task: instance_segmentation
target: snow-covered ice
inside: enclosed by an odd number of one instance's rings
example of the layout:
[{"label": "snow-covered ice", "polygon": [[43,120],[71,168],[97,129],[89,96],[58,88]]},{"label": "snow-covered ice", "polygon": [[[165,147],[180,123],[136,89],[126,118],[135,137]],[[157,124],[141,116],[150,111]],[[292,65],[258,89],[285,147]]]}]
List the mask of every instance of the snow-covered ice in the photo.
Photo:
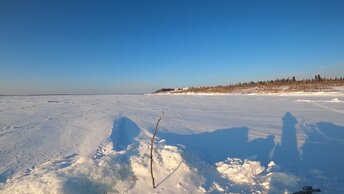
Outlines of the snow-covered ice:
[{"label": "snow-covered ice", "polygon": [[[341,151],[344,147],[344,96],[331,93],[324,95],[256,95],[123,95],[9,96],[0,96],[0,193],[229,193],[291,193],[299,190],[306,185],[311,185],[325,193],[344,193],[344,156]],[[149,147],[153,129],[163,109],[165,114],[159,126],[154,153],[154,170],[157,188],[153,191],[149,168]]]}]

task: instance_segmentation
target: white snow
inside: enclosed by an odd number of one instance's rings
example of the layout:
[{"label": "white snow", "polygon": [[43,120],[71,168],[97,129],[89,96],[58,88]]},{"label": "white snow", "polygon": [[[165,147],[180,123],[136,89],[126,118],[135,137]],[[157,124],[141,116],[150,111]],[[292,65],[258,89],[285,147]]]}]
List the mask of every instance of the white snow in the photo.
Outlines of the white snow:
[{"label": "white snow", "polygon": [[342,103],[342,101],[337,98],[334,98],[329,101],[327,102],[338,103]]},{"label": "white snow", "polygon": [[236,158],[230,159],[232,158],[228,158],[227,160],[216,163],[217,169],[222,176],[229,179],[230,180],[235,183],[240,184],[245,184],[243,183],[249,184],[253,184],[254,182],[254,177],[264,171],[264,167],[261,166],[259,162],[246,160],[242,161],[241,159]]},{"label": "white snow", "polygon": [[[307,185],[322,189],[323,193],[344,193],[344,156],[340,154],[344,146],[344,96],[331,93],[322,95],[217,95],[131,95],[31,96],[0,96],[0,193],[292,193]],[[153,190],[149,169],[149,149],[151,136],[162,109],[166,112],[160,124],[154,151],[154,171],[157,187]]]}]

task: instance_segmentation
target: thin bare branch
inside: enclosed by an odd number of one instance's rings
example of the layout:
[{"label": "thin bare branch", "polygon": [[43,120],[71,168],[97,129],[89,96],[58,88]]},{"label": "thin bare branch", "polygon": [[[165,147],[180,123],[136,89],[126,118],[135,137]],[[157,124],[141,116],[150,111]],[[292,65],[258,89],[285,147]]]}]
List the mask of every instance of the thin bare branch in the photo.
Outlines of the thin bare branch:
[{"label": "thin bare branch", "polygon": [[152,181],[153,189],[155,189],[156,188],[154,176],[153,171],[153,149],[155,137],[157,133],[159,124],[163,117],[164,113],[164,111],[162,111],[162,113],[156,124],[155,130],[151,140],[150,155],[150,169]]}]

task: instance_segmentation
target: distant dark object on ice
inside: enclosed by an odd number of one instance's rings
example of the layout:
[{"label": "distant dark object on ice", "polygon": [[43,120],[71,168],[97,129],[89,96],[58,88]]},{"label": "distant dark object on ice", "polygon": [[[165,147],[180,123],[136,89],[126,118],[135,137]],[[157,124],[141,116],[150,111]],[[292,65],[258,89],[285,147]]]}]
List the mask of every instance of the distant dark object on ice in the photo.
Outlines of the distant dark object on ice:
[{"label": "distant dark object on ice", "polygon": [[301,191],[295,192],[292,194],[311,194],[315,192],[321,192],[321,190],[319,189],[313,189],[312,186],[304,186]]}]

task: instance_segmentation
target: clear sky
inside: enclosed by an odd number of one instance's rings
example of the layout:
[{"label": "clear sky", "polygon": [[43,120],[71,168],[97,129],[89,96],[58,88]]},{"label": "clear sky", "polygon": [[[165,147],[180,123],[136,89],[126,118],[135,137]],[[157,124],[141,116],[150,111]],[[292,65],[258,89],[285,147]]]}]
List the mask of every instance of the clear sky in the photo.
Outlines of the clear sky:
[{"label": "clear sky", "polygon": [[111,1],[97,0],[92,1],[54,0],[37,1],[25,0],[0,0],[0,94],[72,93],[136,93],[149,92],[164,87],[175,87],[213,85],[272,79],[283,77],[309,78],[316,74],[327,76],[344,76],[344,0],[321,0],[248,1],[242,0],[211,0],[207,1],[197,0],[165,0],[149,1],[115,0]]}]

